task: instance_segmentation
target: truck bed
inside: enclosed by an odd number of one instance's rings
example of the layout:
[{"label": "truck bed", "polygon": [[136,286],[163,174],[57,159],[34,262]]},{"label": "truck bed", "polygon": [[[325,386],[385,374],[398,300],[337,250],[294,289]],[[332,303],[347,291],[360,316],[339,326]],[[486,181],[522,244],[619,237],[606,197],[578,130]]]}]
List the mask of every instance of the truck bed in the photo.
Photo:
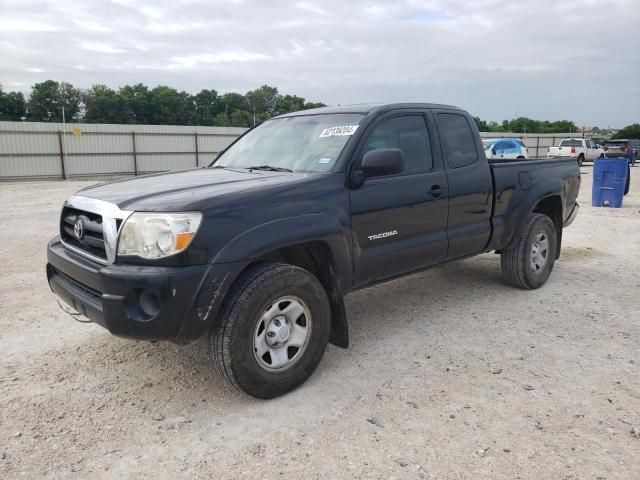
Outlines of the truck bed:
[{"label": "truck bed", "polygon": [[580,172],[575,158],[557,159],[542,157],[520,160],[489,160],[489,166],[491,170],[494,184],[494,208],[492,224],[493,231],[490,250],[504,247],[518,227],[518,222],[524,221],[529,213],[529,209],[534,203],[531,198],[545,198],[549,192],[565,192],[564,196],[557,197],[562,203],[562,218],[558,219],[559,227],[569,218],[573,211],[580,184]]}]

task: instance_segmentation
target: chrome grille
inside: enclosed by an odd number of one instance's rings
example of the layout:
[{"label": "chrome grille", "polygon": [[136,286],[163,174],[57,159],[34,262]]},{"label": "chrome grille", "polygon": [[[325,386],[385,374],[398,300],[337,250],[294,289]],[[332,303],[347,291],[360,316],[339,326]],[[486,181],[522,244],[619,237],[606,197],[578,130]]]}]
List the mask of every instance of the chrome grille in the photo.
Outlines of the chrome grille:
[{"label": "chrome grille", "polygon": [[76,248],[84,251],[105,261],[107,260],[106,250],[104,241],[102,215],[66,206],[63,209],[61,217],[61,238],[67,244]]},{"label": "chrome grille", "polygon": [[65,247],[77,253],[103,264],[110,264],[115,262],[119,229],[124,221],[133,212],[121,210],[117,205],[97,199],[77,195],[69,198],[64,204],[60,220],[60,231],[61,239]]}]

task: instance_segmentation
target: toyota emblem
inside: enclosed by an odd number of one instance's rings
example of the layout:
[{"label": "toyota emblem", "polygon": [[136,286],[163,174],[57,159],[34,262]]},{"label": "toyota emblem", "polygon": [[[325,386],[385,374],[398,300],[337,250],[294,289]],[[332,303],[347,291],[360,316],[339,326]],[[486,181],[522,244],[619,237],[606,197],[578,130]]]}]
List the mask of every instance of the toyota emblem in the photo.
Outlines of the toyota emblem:
[{"label": "toyota emblem", "polygon": [[84,224],[83,220],[79,217],[74,224],[74,232],[75,236],[78,240],[82,240],[84,233]]}]

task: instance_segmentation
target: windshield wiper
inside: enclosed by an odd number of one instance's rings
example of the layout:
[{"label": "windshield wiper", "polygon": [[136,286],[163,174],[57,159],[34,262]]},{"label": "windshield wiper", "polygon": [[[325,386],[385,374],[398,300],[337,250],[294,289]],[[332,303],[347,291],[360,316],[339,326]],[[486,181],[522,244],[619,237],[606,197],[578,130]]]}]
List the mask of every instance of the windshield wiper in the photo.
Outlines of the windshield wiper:
[{"label": "windshield wiper", "polygon": [[293,172],[292,170],[287,168],[281,167],[276,167],[268,165],[263,165],[259,166],[256,166],[246,167],[247,169],[252,170],[264,170],[268,171],[285,172]]}]

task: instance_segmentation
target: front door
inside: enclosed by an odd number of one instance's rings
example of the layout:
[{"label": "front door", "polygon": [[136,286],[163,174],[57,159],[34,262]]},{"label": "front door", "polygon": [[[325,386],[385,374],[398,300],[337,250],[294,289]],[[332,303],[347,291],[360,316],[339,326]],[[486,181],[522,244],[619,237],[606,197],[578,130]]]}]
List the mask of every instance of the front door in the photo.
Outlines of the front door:
[{"label": "front door", "polygon": [[369,128],[363,145],[356,154],[356,169],[366,152],[381,148],[398,148],[404,153],[405,171],[400,174],[367,179],[361,187],[350,191],[354,252],[355,284],[359,286],[445,261],[448,245],[446,232],[448,201],[447,177],[439,158],[433,155],[431,137],[424,113],[401,114],[392,113],[382,118]]}]

